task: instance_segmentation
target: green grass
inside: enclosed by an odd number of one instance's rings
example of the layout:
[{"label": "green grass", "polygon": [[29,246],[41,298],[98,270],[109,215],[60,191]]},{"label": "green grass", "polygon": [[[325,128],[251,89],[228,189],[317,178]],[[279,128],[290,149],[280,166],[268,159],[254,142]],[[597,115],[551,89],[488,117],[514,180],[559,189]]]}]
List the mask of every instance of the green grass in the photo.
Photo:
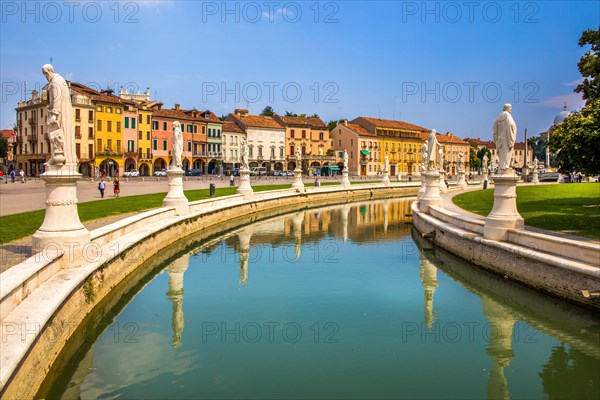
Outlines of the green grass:
[{"label": "green grass", "polygon": [[[519,212],[524,219],[526,225],[548,230],[567,233],[596,239],[600,239],[600,183],[583,183],[579,184],[565,184],[530,186],[517,186],[517,207]],[[458,206],[464,209],[480,215],[487,215],[491,212],[493,203],[493,189],[464,193],[453,197],[453,202]]]},{"label": "green grass", "polygon": [[[167,192],[159,193],[113,198],[80,203],[78,209],[80,220],[84,222],[133,212],[137,212],[160,207]],[[6,243],[32,235],[36,232],[43,222],[45,210],[32,211],[0,217],[0,244]],[[209,198],[209,189],[184,191],[189,201],[195,201]],[[290,188],[289,184],[283,185],[265,185],[252,187],[255,192]],[[237,187],[216,188],[216,197],[231,195],[236,193]]]}]

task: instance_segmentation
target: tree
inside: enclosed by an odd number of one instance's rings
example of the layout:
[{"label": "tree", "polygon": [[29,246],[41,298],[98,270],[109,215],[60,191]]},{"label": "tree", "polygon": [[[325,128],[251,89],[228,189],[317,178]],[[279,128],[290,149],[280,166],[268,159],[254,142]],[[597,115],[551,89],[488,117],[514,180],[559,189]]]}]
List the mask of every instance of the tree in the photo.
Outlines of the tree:
[{"label": "tree", "polygon": [[583,32],[579,42],[579,46],[591,45],[591,49],[586,54],[582,56],[578,64],[578,67],[580,72],[584,78],[583,82],[576,87],[575,92],[579,93],[583,93],[583,99],[588,100],[595,100],[600,99],[600,59],[599,55],[600,49],[600,30],[592,30],[590,29]]},{"label": "tree", "polygon": [[276,113],[275,112],[271,106],[265,106],[265,107],[262,111],[260,115],[265,116],[272,116]]},{"label": "tree", "polygon": [[479,170],[481,166],[481,160],[477,155],[475,149],[471,148],[469,152],[470,165],[472,169],[473,168],[477,170]]},{"label": "tree", "polygon": [[477,158],[482,161],[479,162],[481,162],[480,166],[482,164],[484,155],[487,154],[488,164],[489,166],[492,161],[492,156],[491,151],[486,147],[482,147],[477,153]]},{"label": "tree", "polygon": [[327,124],[329,131],[331,131],[339,124],[344,122],[345,120],[346,119],[342,119],[338,120],[333,120],[328,122]]},{"label": "tree", "polygon": [[297,114],[294,113],[289,111],[286,111],[285,114],[286,117],[297,117]]},{"label": "tree", "polygon": [[7,157],[8,151],[8,145],[9,147],[8,141],[5,137],[1,136],[0,137],[0,158],[4,158]]},{"label": "tree", "polygon": [[600,140],[600,99],[589,101],[580,112],[575,112],[570,115],[561,123],[552,128],[551,133],[550,150],[555,153],[555,163],[561,173],[579,172],[591,176],[600,174]]},{"label": "tree", "polygon": [[308,116],[308,118],[320,118],[318,114],[316,113],[313,114]]}]

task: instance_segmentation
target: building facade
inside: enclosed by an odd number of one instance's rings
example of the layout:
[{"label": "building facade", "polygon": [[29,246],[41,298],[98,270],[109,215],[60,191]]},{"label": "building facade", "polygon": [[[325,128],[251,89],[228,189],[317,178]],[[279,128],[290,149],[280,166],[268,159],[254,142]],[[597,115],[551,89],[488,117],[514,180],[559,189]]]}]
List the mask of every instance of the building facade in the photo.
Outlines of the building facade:
[{"label": "building facade", "polygon": [[224,121],[222,128],[223,130],[222,137],[223,166],[225,170],[231,170],[235,168],[240,168],[241,139],[245,135],[241,128],[236,124],[230,121]]},{"label": "building facade", "polygon": [[330,133],[331,148],[334,152],[339,169],[343,169],[343,159],[344,151],[348,152],[348,171],[351,176],[376,176],[381,166],[371,153],[371,151],[377,152],[382,144],[381,139],[374,133],[368,131],[360,125],[345,121],[336,126]]}]

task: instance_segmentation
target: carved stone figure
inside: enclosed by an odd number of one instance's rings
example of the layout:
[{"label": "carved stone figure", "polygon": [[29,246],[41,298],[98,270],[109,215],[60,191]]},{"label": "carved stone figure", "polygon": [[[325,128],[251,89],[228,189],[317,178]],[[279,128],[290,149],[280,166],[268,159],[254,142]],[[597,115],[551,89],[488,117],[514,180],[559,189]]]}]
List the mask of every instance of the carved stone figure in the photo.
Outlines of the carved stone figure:
[{"label": "carved stone figure", "polygon": [[493,126],[493,135],[498,154],[498,165],[499,173],[502,174],[505,169],[510,169],[513,156],[514,143],[516,139],[517,127],[510,113],[512,110],[512,106],[507,103],[504,107],[503,111],[498,114]]},{"label": "carved stone figure", "polygon": [[422,170],[425,171],[427,170],[428,161],[428,147],[426,142],[424,143],[423,143],[421,151],[421,162]]},{"label": "carved stone figure", "polygon": [[42,71],[48,81],[47,89],[48,97],[48,117],[47,121],[48,129],[48,134],[51,150],[51,157],[47,164],[49,167],[59,168],[66,164],[72,166],[76,166],[78,161],[75,149],[75,142],[72,112],[70,89],[64,78],[55,72],[52,64],[46,64],[42,67]]},{"label": "carved stone figure", "polygon": [[463,157],[464,159],[464,153],[460,152],[458,154],[458,169],[461,171],[465,170],[464,169],[464,162]]},{"label": "carved stone figure", "polygon": [[345,148],[343,156],[343,162],[344,170],[348,170],[348,154]]},{"label": "carved stone figure", "polygon": [[384,172],[390,171],[389,170],[389,160],[388,153],[386,152],[384,160]]},{"label": "carved stone figure", "polygon": [[487,153],[485,153],[482,160],[482,170],[485,172],[489,171],[488,170],[488,165],[489,161],[488,158]]},{"label": "carved stone figure", "polygon": [[444,169],[444,155],[443,148],[441,147],[439,147],[438,152],[438,157],[439,169],[442,170]]},{"label": "carved stone figure", "polygon": [[[427,146],[428,152],[427,159],[429,168],[434,169],[435,165],[435,157],[437,152],[437,148],[439,145],[436,135],[436,130],[432,129],[428,137],[427,142]],[[438,162],[442,162],[439,159]]]},{"label": "carved stone figure", "polygon": [[241,149],[240,153],[241,165],[241,169],[247,169],[249,168],[248,163],[248,150],[247,141],[245,136],[241,136]]},{"label": "carved stone figure", "polygon": [[301,169],[301,163],[302,157],[300,148],[298,147],[295,154],[296,162],[296,169]]},{"label": "carved stone figure", "polygon": [[172,150],[172,167],[176,169],[181,169],[183,165],[182,163],[183,145],[184,147],[183,141],[183,137],[181,129],[181,125],[179,121],[174,121],[173,124]]}]

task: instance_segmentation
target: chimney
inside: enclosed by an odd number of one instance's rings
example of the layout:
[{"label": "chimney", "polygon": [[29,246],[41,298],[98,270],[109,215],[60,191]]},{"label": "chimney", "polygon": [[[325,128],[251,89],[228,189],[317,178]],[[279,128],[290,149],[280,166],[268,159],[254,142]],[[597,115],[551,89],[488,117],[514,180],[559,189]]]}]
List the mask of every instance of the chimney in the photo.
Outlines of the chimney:
[{"label": "chimney", "polygon": [[180,110],[180,104],[175,104],[175,110],[178,111]]},{"label": "chimney", "polygon": [[348,124],[348,120],[346,119],[345,118],[343,122],[344,126],[346,126],[347,128]]}]

